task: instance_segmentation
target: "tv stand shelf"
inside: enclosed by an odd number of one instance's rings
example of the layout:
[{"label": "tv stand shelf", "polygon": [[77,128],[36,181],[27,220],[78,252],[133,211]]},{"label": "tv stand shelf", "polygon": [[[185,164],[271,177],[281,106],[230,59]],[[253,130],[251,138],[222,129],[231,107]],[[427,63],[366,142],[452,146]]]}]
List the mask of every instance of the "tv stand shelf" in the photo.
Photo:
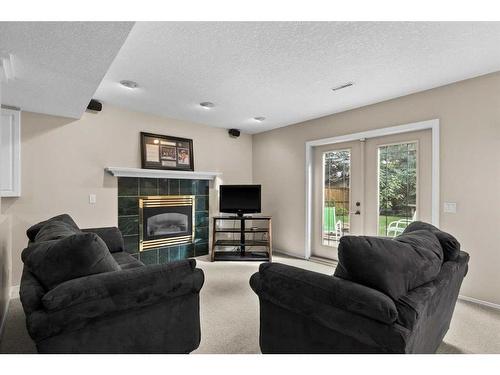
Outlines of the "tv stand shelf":
[{"label": "tv stand shelf", "polygon": [[[256,229],[248,229],[244,230],[244,233],[267,233],[269,229],[265,228],[258,228]],[[220,229],[216,230],[216,233],[241,233],[241,230],[239,229]]]},{"label": "tv stand shelf", "polygon": [[[213,218],[213,237],[211,255],[211,261],[272,261],[272,234],[271,217],[267,216],[218,216]],[[254,224],[255,221],[257,225],[253,227],[248,224]]]}]

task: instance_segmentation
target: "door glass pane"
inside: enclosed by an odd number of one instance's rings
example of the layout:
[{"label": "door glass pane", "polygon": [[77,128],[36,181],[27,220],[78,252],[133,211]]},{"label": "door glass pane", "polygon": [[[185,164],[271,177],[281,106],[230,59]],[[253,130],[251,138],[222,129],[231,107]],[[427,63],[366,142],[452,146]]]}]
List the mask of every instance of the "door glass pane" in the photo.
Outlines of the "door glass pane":
[{"label": "door glass pane", "polygon": [[379,168],[378,172],[379,178],[379,217],[378,219],[379,235],[384,236],[394,237],[402,233],[408,224],[416,218],[416,214],[417,158],[417,151],[416,142],[391,145],[378,147],[378,154]]},{"label": "door glass pane", "polygon": [[350,150],[343,150],[339,151],[332,151],[324,153],[323,158],[324,173],[323,194],[323,215],[322,238],[322,244],[326,246],[337,246],[341,236],[349,231],[349,210],[350,188],[350,165],[351,159]]}]

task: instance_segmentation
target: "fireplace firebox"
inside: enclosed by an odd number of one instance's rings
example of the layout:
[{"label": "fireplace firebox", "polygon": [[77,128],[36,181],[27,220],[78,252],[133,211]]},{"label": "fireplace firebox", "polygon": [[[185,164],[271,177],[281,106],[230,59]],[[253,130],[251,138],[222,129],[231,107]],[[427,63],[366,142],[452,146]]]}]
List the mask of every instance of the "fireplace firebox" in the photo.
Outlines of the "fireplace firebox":
[{"label": "fireplace firebox", "polygon": [[195,195],[177,195],[175,196],[145,196],[139,197],[139,250],[141,251],[159,247],[192,243],[194,240],[194,235]]}]

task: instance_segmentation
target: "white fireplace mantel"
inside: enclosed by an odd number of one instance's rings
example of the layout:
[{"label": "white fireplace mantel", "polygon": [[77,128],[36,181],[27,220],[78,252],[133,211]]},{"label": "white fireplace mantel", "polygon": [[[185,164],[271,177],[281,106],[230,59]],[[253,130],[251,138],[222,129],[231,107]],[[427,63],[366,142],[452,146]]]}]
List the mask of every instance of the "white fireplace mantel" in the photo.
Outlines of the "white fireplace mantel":
[{"label": "white fireplace mantel", "polygon": [[221,172],[186,171],[145,169],[124,167],[106,167],[105,171],[116,177],[132,177],[155,178],[165,178],[186,179],[190,179],[213,180],[217,177],[223,176]]}]

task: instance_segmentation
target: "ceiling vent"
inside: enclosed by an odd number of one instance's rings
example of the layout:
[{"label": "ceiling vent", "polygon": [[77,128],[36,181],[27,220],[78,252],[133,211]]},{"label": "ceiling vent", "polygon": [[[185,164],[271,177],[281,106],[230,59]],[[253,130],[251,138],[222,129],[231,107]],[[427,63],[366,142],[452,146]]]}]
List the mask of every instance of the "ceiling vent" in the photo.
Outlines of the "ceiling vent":
[{"label": "ceiling vent", "polygon": [[199,105],[204,108],[207,109],[211,109],[215,106],[214,103],[206,101],[207,102],[201,102]]},{"label": "ceiling vent", "polygon": [[332,87],[332,91],[336,91],[353,86],[354,84],[354,82],[347,82],[347,83],[337,86],[333,88]]},{"label": "ceiling vent", "polygon": [[125,87],[130,89],[134,89],[138,87],[138,86],[137,82],[129,80],[124,80],[120,81],[120,84]]}]

